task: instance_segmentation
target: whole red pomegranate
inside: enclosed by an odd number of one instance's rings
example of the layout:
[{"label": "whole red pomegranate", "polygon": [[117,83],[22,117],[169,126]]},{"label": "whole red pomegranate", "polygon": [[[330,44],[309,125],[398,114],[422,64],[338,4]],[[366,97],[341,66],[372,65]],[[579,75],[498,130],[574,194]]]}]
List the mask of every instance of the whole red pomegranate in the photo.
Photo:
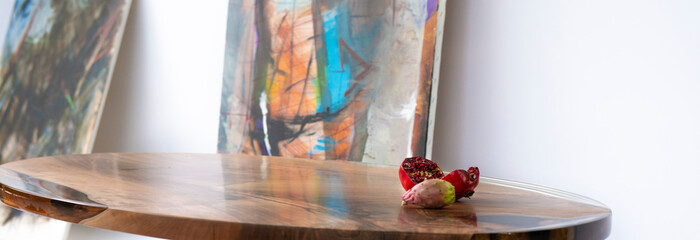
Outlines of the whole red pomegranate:
[{"label": "whole red pomegranate", "polygon": [[431,161],[428,159],[421,157],[412,157],[410,158],[405,158],[401,165],[399,169],[399,175],[401,183],[405,190],[409,190],[410,189],[417,184],[422,182],[428,179],[440,179],[445,175],[435,162]]},{"label": "whole red pomegranate", "polygon": [[456,199],[461,199],[459,198],[465,197],[469,198],[474,194],[474,190],[478,184],[479,180],[480,173],[478,167],[471,167],[467,170],[459,169],[451,172],[441,179],[451,183],[455,188],[455,195]]}]

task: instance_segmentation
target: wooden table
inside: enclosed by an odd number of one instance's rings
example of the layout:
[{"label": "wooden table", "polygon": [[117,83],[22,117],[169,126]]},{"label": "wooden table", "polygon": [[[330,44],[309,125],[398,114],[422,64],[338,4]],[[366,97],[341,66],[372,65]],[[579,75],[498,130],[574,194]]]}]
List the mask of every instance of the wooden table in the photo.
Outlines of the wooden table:
[{"label": "wooden table", "polygon": [[272,157],[207,154],[114,153],[47,157],[18,161],[2,165],[0,172],[2,202],[16,208],[53,218],[94,227],[164,238],[187,239],[261,239],[272,238],[295,239],[332,239],[351,238],[374,239],[520,239],[602,239],[610,235],[611,211],[601,204],[585,197],[548,188],[498,179],[483,177],[472,198],[462,200],[442,209],[425,209],[400,205],[404,191],[398,179],[398,168],[390,168],[343,161],[326,161]]}]

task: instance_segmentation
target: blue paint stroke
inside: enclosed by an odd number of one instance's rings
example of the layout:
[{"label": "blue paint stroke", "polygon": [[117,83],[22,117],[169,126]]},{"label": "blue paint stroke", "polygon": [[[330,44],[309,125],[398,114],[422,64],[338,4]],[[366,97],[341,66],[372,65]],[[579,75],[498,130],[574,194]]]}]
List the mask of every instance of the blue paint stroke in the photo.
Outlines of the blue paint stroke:
[{"label": "blue paint stroke", "polygon": [[[16,49],[19,45],[26,30],[27,34],[26,41],[33,43],[37,41],[50,31],[53,25],[54,12],[50,5],[49,1],[43,0],[28,0],[24,1],[16,1],[13,10],[9,26],[6,34],[5,43],[3,47],[2,62],[3,65],[7,64],[9,57]],[[32,26],[28,26],[33,17],[34,19]]]},{"label": "blue paint stroke", "polygon": [[350,88],[352,79],[348,64],[344,62],[341,63],[341,58],[338,41],[338,8],[323,12],[323,22],[328,65],[326,69],[327,85],[328,94],[321,94],[321,103],[330,103],[330,106],[323,106],[323,104],[318,105],[317,110],[318,113],[325,112],[334,113],[343,107],[347,100],[344,93]]},{"label": "blue paint stroke", "polygon": [[326,146],[330,147],[328,148],[334,148],[337,143],[336,141],[332,139],[333,138],[329,136],[325,136],[325,137],[318,139],[316,145],[308,152],[307,157],[311,158],[311,156],[315,154],[324,152],[326,150]]},{"label": "blue paint stroke", "polygon": [[5,42],[3,51],[2,62],[4,66],[7,62],[7,59],[17,46],[20,39],[25,30],[28,26],[29,22],[34,11],[38,4],[38,1],[27,0],[23,2],[19,1],[15,2],[13,11],[6,35]]}]

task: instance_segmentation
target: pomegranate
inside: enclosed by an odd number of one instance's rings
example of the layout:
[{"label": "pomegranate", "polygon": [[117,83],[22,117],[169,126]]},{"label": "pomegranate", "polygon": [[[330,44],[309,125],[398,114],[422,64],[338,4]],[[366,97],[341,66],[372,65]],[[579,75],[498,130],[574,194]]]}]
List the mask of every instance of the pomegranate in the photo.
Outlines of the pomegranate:
[{"label": "pomegranate", "polygon": [[474,193],[475,188],[479,185],[480,172],[478,167],[471,167],[467,170],[468,176],[467,192],[465,193],[465,197],[470,198]]},{"label": "pomegranate", "polygon": [[479,182],[479,175],[480,175],[478,167],[471,167],[467,170],[459,169],[451,172],[441,179],[451,183],[455,188],[455,194],[457,200],[463,197],[469,198],[474,194],[474,190]]},{"label": "pomegranate", "polygon": [[428,179],[438,179],[443,178],[444,174],[440,168],[438,167],[436,163],[425,158],[421,157],[413,157],[404,159],[399,169],[399,175],[401,183],[405,190],[408,190],[412,188],[417,184],[422,182]]}]

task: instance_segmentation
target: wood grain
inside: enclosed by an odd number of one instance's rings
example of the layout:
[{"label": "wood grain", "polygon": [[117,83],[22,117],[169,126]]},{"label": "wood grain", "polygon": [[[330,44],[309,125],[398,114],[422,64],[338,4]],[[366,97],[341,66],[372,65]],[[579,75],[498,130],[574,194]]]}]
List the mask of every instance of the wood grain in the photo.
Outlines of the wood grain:
[{"label": "wood grain", "polygon": [[462,200],[445,208],[432,210],[400,205],[403,189],[399,183],[397,169],[342,161],[324,161],[275,157],[209,154],[121,153],[108,154],[70,155],[39,158],[13,162],[0,167],[0,182],[3,202],[13,207],[51,217],[90,226],[157,237],[177,239],[225,239],[274,238],[297,239],[485,239],[603,239],[609,235],[611,211],[601,204],[580,196],[547,188],[491,178],[483,178],[473,198]]}]

